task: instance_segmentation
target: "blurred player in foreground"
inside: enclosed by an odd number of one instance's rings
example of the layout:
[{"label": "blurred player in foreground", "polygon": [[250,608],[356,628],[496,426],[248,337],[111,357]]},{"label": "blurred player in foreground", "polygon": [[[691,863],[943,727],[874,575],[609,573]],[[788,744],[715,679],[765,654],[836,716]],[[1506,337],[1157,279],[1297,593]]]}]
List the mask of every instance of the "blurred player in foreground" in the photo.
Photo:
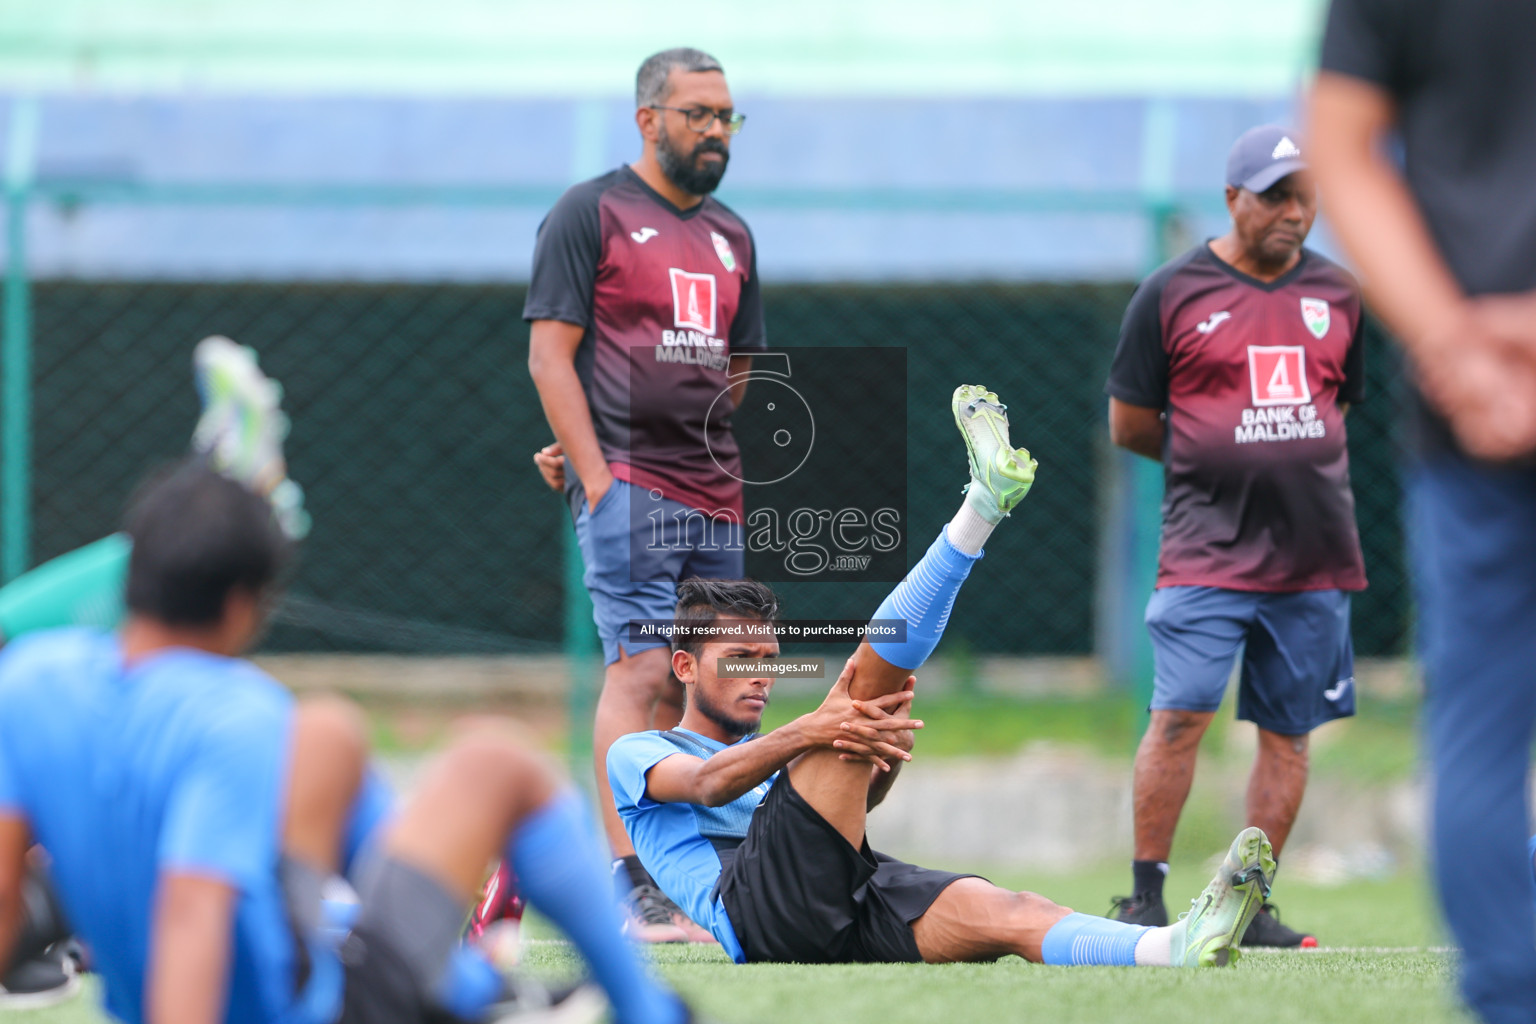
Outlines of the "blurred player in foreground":
[{"label": "blurred player in foreground", "polygon": [[[1316,192],[1295,132],[1269,124],[1245,132],[1230,149],[1225,178],[1231,230],[1161,266],[1140,285],[1127,310],[1107,386],[1113,442],[1164,465],[1166,491],[1156,587],[1145,612],[1156,664],[1149,725],[1137,751],[1134,775],[1133,895],[1116,901],[1119,920],[1162,926],[1169,918],[1161,895],[1175,831],[1193,779],[1199,743],[1219,707],[1239,651],[1242,668],[1237,716],[1257,724],[1258,744],[1247,792],[1247,823],[1265,829],[1279,856],[1301,805],[1307,781],[1309,732],[1329,721],[1355,713],[1349,594],[1367,585],[1349,474],[1345,412],[1364,395],[1361,299],[1355,281],[1337,265],[1303,246],[1316,214]],[[1244,937],[1243,944],[1276,947],[1316,946],[1316,939],[1286,926],[1267,903]]]},{"label": "blurred player in foreground", "polygon": [[[1536,349],[1536,4],[1503,0],[1335,0],[1330,9],[1311,109],[1312,153],[1338,235],[1358,265],[1374,304],[1407,351],[1422,399],[1414,402],[1417,460],[1408,478],[1408,521],[1417,597],[1418,637],[1427,690],[1425,719],[1433,773],[1433,868],[1444,912],[1461,949],[1461,988],[1469,1004],[1489,1024],[1536,1021],[1536,922],[1530,898],[1528,778],[1536,716]],[[1394,138],[1401,143],[1402,166],[1389,155]]]},{"label": "blurred player in foreground", "polygon": [[[261,633],[291,549],[263,497],[193,461],[147,486],[130,511],[126,622],[116,635],[83,627],[39,632],[8,645],[0,660],[0,955],[18,931],[27,847],[35,840],[47,848],[54,887],[69,919],[90,948],[109,1012],[123,1021],[335,1022],[550,1019],[555,1009],[535,985],[511,985],[477,952],[459,943],[464,916],[491,858],[509,858],[530,901],[570,934],[624,1024],[678,1024],[688,1016],[682,1003],[647,976],[621,931],[603,856],[578,797],[544,762],[491,723],[466,733],[429,769],[409,802],[394,812],[382,783],[368,770],[366,732],[354,707],[334,698],[300,701],[239,656]],[[347,873],[360,895],[361,911],[339,950],[321,936],[321,886],[334,873]],[[588,988],[560,1003],[561,1019],[591,1019],[602,1008]]]},{"label": "blurred player in foreground", "polygon": [[[921,723],[908,717],[917,670],[939,641],[957,594],[992,530],[1027,495],[1037,468],[1026,450],[1011,448],[1004,407],[983,387],[963,386],[954,393],[953,411],[969,452],[971,479],[961,510],[873,617],[907,621],[904,642],[861,642],[819,709],[769,733],[757,734],[774,676],[742,678],[721,670],[721,658],[751,659],[770,670],[779,646],[772,637],[690,635],[673,639],[672,668],[688,689],[687,707],[679,728],[625,735],[609,749],[608,771],[618,810],[643,861],[669,895],[711,930],[737,962],[936,962],[993,960],[1010,953],[1048,964],[1220,966],[1238,958],[1237,942],[1268,891],[1274,868],[1269,842],[1258,828],[1244,829],[1188,916],[1168,928],[1143,927],[1073,912],[1035,894],[1008,891],[979,878],[909,865],[871,851],[865,836],[866,814],[885,797]],[[778,615],[777,598],[756,580],[681,582],[675,621],[694,630],[772,623]]]},{"label": "blurred player in foreground", "polygon": [[[745,221],[711,196],[727,169],[732,141],[743,125],[719,62],[698,50],[679,48],[653,54],[637,71],[635,120],[644,144],[638,161],[568,189],[540,226],[524,317],[531,321],[529,369],[556,442],[537,456],[547,480],[566,491],[606,667],[593,725],[596,777],[619,890],[628,902],[632,934],[649,942],[708,938],[661,895],[637,859],[608,799],[604,761],[609,744],[620,735],[676,722],[682,707],[664,641],[623,635],[629,620],[669,618],[675,602],[675,583],[684,577],[733,578],[743,575],[742,474],[730,418],[745,389],[751,354],[766,345],[755,245]],[[651,534],[659,522],[664,533],[658,545]]]},{"label": "blurred player in foreground", "polygon": [[[204,408],[192,436],[192,451],[210,467],[268,497],[287,537],[300,540],[310,528],[301,489],[288,478],[282,448],[289,422],[279,407],[282,388],[259,370],[254,351],[220,336],[209,336],[196,345],[193,358],[194,379]],[[117,533],[49,561],[0,588],[0,644],[34,631],[68,625],[90,625],[104,629],[117,628],[124,616],[124,594],[131,544],[126,534]],[[0,1008],[42,1007],[72,996],[79,987],[74,977],[81,955],[53,901],[42,872],[28,879],[29,929],[21,937],[0,986]]]}]

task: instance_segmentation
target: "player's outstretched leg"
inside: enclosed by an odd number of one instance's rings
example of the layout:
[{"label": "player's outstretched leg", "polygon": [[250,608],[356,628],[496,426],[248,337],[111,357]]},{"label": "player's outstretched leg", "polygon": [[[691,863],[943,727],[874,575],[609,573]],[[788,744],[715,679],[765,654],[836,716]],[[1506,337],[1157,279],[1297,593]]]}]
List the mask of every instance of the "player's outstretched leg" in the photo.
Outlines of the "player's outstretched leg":
[{"label": "player's outstretched leg", "polygon": [[937,962],[990,960],[1010,953],[1050,965],[1215,967],[1228,965],[1239,959],[1238,941],[1269,890],[1276,869],[1271,846],[1261,830],[1251,827],[1238,834],[1215,878],[1193,902],[1191,911],[1172,926],[1149,927],[1073,912],[1033,893],[1014,893],[977,878],[962,879],[949,885],[913,925],[913,934],[924,961]]},{"label": "player's outstretched leg", "polygon": [[1249,826],[1236,836],[1214,878],[1175,924],[1159,928],[1139,926],[1082,914],[1071,914],[1057,922],[1046,936],[1042,945],[1042,960],[1048,964],[1119,964],[1145,966],[1216,967],[1232,964],[1240,957],[1239,941],[1270,890],[1276,868],[1270,841],[1261,829]]},{"label": "player's outstretched leg", "polygon": [[210,467],[267,497],[281,526],[291,539],[300,539],[308,533],[310,520],[303,507],[303,491],[288,477],[282,445],[289,431],[289,420],[281,409],[282,387],[260,371],[254,350],[218,335],[205,338],[194,349],[194,377],[204,408],[193,434],[192,449],[208,458]]},{"label": "player's outstretched leg", "polygon": [[869,699],[899,690],[911,672],[923,664],[941,639],[956,597],[973,564],[982,557],[983,546],[994,528],[1020,504],[1033,484],[1038,464],[1026,449],[1012,447],[1006,406],[982,385],[963,385],[955,390],[951,399],[952,414],[967,449],[969,477],[960,509],[917,564],[875,612],[874,619],[905,619],[907,635],[902,643],[881,641],[861,644],[855,656],[856,671],[849,692],[856,699]]},{"label": "player's outstretched leg", "polygon": [[[194,350],[194,376],[204,408],[193,434],[192,449],[208,459],[211,468],[264,494],[272,504],[280,525],[291,539],[302,539],[311,523],[303,507],[303,491],[288,478],[281,445],[288,431],[288,420],[279,407],[282,389],[259,370],[254,351],[218,335],[204,339]],[[119,532],[37,566],[0,589],[0,643],[37,630],[75,624],[113,629],[123,617],[123,592],[132,544]]]},{"label": "player's outstretched leg", "polygon": [[[1006,410],[996,394],[977,384],[958,387],[950,398],[953,415],[966,446],[970,478],[961,508],[901,583],[897,585],[875,613],[874,620],[904,620],[906,636],[899,641],[878,640],[861,642],[853,657],[853,673],[847,687],[850,698],[866,701],[902,690],[913,672],[925,662],[941,639],[956,597],[994,527],[1024,500],[1033,482],[1037,464],[1026,449],[1012,447]],[[841,759],[835,751],[813,751],[796,760],[789,770],[792,785],[806,801],[856,847],[863,838],[867,808],[867,764]]]}]

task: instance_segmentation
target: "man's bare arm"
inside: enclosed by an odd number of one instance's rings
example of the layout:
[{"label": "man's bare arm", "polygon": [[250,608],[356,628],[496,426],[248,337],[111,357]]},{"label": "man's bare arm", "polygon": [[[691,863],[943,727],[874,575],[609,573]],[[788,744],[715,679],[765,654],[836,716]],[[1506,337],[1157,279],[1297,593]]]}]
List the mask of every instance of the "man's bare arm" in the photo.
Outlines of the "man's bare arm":
[{"label": "man's bare arm", "polygon": [[224,1015],[236,896],[236,890],[226,882],[205,876],[167,872],[161,874],[157,888],[145,998],[148,1024],[217,1024]]},{"label": "man's bare arm", "polygon": [[535,320],[530,327],[529,369],[549,425],[585,489],[589,509],[594,508],[611,486],[613,479],[595,432],[588,403],[575,368],[575,355],[586,330],[579,325],[553,320]]},{"label": "man's bare arm", "polygon": [[1382,138],[1395,122],[1396,109],[1389,95],[1378,86],[1346,75],[1323,72],[1313,91],[1311,152],[1336,230],[1363,273],[1366,290],[1413,360],[1420,389],[1449,422],[1462,446],[1473,456],[1500,461],[1536,452],[1536,295],[1467,297],[1439,252],[1406,183],[1381,151]]},{"label": "man's bare arm", "polygon": [[22,922],[23,910],[23,884],[27,869],[26,855],[31,842],[30,829],[26,820],[17,813],[0,814],[0,964],[8,963]]},{"label": "man's bare arm", "polygon": [[892,761],[911,759],[908,753],[890,740],[905,730],[921,728],[923,723],[903,717],[871,718],[863,708],[884,710],[901,706],[911,699],[907,690],[866,701],[852,701],[848,695],[848,685],[854,671],[851,659],[820,708],[747,743],[737,744],[706,759],[680,753],[660,761],[648,771],[646,795],[656,801],[721,806],[745,794],[804,753],[814,749],[835,749],[855,759],[872,761],[876,770],[890,771]]},{"label": "man's bare arm", "polygon": [[1466,316],[1465,296],[1437,249],[1408,187],[1381,149],[1384,137],[1396,121],[1393,99],[1377,85],[1346,75],[1324,71],[1319,75],[1311,97],[1310,157],[1322,184],[1330,222],[1362,272],[1374,306],[1409,351],[1417,357],[1424,348],[1454,341]]},{"label": "man's bare arm", "polygon": [[[818,711],[805,715],[750,742],[730,747],[706,760],[682,753],[664,759],[648,771],[646,796],[659,802],[697,803],[706,806],[721,806],[735,800],[779,771],[802,754],[815,749],[847,750],[853,759],[878,761],[871,770],[883,774],[893,770],[895,763],[911,757],[895,743],[879,738],[922,727],[922,723],[903,718],[859,725]],[[868,704],[894,703],[898,695],[887,695]]]},{"label": "man's bare arm", "polygon": [[1161,463],[1165,429],[1165,424],[1160,410],[1126,403],[1112,397],[1109,401],[1109,427],[1112,444]]},{"label": "man's bare arm", "polygon": [[681,753],[665,758],[647,772],[646,796],[660,803],[688,803],[714,807],[722,806],[741,796],[773,775],[796,757],[813,747],[807,736],[793,728],[793,722],[754,741],[729,748],[707,759]]}]

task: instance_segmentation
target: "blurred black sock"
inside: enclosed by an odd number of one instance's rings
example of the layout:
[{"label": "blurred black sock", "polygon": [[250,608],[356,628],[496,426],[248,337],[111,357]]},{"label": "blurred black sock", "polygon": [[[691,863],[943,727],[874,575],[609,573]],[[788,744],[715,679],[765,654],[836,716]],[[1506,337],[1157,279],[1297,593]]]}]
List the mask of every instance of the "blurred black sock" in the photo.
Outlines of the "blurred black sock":
[{"label": "blurred black sock", "polygon": [[1147,895],[1162,900],[1164,885],[1168,868],[1167,862],[1146,860],[1133,860],[1133,895],[1138,896]]}]

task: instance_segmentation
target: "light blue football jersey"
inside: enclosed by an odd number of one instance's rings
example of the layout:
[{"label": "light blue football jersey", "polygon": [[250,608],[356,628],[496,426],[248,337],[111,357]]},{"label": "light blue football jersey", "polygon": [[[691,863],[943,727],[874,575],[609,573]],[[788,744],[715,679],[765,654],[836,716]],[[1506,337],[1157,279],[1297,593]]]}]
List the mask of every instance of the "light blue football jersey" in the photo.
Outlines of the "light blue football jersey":
[{"label": "light blue football jersey", "polygon": [[163,870],[218,877],[239,890],[226,1020],[230,1024],[269,1024],[285,1017],[295,1004],[295,946],[277,876],[280,824],[293,712],[293,699],[279,684],[247,662],[189,649],[170,649],[126,666],[116,635],[73,627],[30,634],[0,650],[0,812],[23,815],[51,858],[51,874],[70,923],[89,945],[109,1013],[130,1024],[143,1021],[155,880]]},{"label": "light blue football jersey", "polygon": [[[729,746],[682,728],[666,732],[652,731],[627,735],[612,743],[607,758],[608,774],[617,809],[639,857],[664,893],[680,906],[692,920],[709,930],[737,963],[746,958],[720,898],[713,891],[722,869],[721,850],[732,851],[745,837],[755,811],[767,795],[778,773],[728,804],[713,808],[701,805],[657,802],[646,796],[646,776],[650,769],[668,757],[680,753],[707,759]],[[736,742],[750,742],[756,733]]]}]

